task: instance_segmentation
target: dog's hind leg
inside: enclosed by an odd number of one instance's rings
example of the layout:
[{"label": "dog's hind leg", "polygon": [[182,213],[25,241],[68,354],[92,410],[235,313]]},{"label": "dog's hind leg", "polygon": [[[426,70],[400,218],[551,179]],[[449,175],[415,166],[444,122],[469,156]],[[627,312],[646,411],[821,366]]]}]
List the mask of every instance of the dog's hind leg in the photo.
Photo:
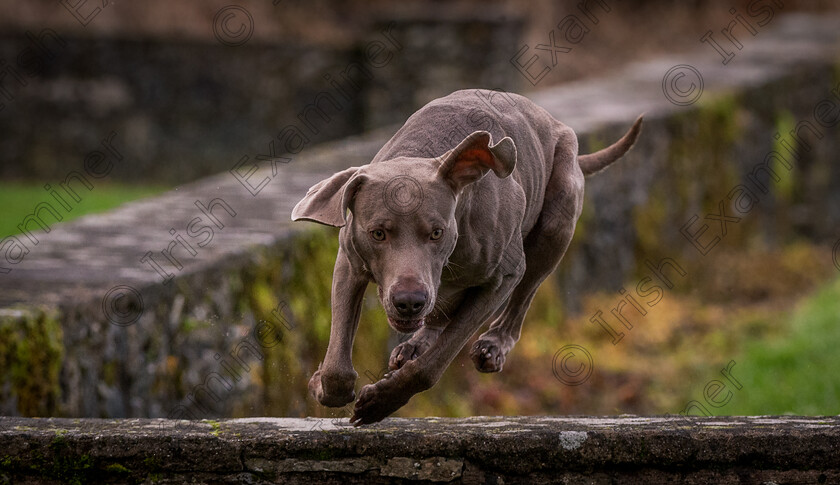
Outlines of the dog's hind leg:
[{"label": "dog's hind leg", "polygon": [[477,370],[484,372],[497,372],[502,370],[506,356],[520,338],[522,323],[539,286],[558,266],[570,243],[583,203],[583,175],[578,168],[574,153],[568,148],[578,149],[575,142],[573,147],[559,148],[555,155],[554,168],[548,184],[542,211],[537,223],[524,242],[525,262],[526,266],[524,276],[515,289],[503,311],[492,322],[489,329],[478,338],[471,348],[470,355]]}]

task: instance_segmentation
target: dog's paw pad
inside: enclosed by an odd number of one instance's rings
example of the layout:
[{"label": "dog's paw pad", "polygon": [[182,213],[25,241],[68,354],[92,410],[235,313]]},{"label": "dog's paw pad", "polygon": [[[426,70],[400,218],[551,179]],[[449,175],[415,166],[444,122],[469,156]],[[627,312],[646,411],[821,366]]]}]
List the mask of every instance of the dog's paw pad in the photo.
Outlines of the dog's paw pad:
[{"label": "dog's paw pad", "polygon": [[355,381],[355,377],[348,377],[345,383],[339,386],[335,386],[335,379],[326,378],[333,385],[332,389],[328,388],[324,388],[323,375],[320,365],[319,368],[311,377],[308,384],[308,388],[310,395],[318,401],[322,405],[330,407],[342,407],[348,403],[355,400],[355,393],[353,387]]},{"label": "dog's paw pad", "polygon": [[395,370],[399,369],[408,362],[415,359],[425,351],[430,346],[426,344],[420,345],[411,340],[398,344],[392,351],[389,361],[389,367],[391,370]]},{"label": "dog's paw pad", "polygon": [[481,338],[474,343],[470,353],[471,358],[477,370],[481,372],[498,372],[502,370],[507,352],[494,340]]}]

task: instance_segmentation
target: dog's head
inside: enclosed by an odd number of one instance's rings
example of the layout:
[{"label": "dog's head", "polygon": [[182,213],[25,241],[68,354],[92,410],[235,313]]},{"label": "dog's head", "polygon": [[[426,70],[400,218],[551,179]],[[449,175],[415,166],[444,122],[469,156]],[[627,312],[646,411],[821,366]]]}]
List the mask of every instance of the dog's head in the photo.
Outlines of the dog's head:
[{"label": "dog's head", "polygon": [[386,161],[347,169],[313,186],[292,211],[292,220],[307,220],[337,227],[346,226],[352,247],[346,250],[356,252],[379,289],[378,293],[390,325],[399,332],[408,333],[418,330],[434,307],[443,269],[455,247],[458,236],[456,216],[456,203],[464,187],[477,181],[491,171],[501,179],[510,175],[516,164],[516,149],[511,139],[506,137],[493,146],[489,132],[477,131],[467,137],[453,149],[436,158],[401,157]]}]

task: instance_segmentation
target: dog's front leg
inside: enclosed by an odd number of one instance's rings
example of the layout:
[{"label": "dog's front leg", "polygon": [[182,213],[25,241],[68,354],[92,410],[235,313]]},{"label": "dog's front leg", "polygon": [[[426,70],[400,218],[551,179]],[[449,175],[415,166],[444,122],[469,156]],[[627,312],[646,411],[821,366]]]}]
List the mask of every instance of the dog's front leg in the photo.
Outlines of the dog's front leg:
[{"label": "dog's front leg", "polygon": [[360,317],[361,306],[368,279],[363,275],[353,269],[344,251],[339,248],[334,271],[332,285],[331,316],[332,314],[330,337],[324,361],[310,379],[308,387],[311,394],[322,405],[333,407],[341,407],[355,399],[354,385],[358,375],[353,368],[352,359],[352,348]]},{"label": "dog's front leg", "polygon": [[437,342],[416,359],[405,363],[400,369],[393,371],[385,378],[373,384],[364,386],[356,403],[351,421],[355,425],[367,424],[377,422],[385,418],[407,403],[413,395],[431,388],[440,378],[445,370],[471,337],[510,295],[515,285],[521,278],[521,271],[517,270],[514,274],[505,276],[501,285],[494,289],[474,289],[467,295],[458,311],[438,338]]}]

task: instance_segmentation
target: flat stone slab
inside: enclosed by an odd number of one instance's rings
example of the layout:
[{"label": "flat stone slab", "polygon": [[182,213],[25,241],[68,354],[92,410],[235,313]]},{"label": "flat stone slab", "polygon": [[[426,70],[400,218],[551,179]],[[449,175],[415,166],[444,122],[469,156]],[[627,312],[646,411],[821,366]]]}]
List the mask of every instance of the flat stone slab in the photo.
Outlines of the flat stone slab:
[{"label": "flat stone slab", "polygon": [[185,421],[154,419],[41,419],[0,417],[0,482],[46,483],[78,480],[82,483],[150,481],[156,483],[208,482],[289,483],[633,483],[643,480],[653,483],[838,483],[840,479],[840,417],[757,416],[741,417],[625,416],[581,417],[568,416],[389,419],[375,425],[355,428],[344,419],[286,418],[250,418],[213,421]]}]

